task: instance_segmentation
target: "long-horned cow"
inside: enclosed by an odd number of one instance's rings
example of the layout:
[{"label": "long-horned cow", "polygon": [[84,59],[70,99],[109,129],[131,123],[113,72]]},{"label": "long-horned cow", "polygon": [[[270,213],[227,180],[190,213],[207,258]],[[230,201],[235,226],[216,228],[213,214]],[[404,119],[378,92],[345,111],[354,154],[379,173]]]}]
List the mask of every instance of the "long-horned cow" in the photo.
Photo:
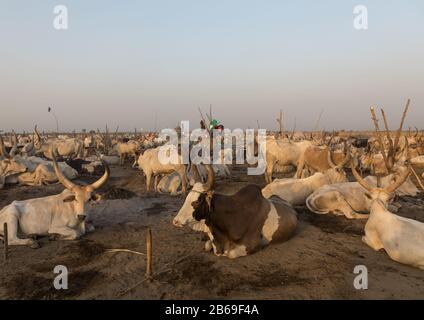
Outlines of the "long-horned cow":
[{"label": "long-horned cow", "polygon": [[205,250],[213,249],[215,255],[235,258],[254,253],[270,243],[286,241],[294,235],[297,224],[297,214],[290,204],[279,199],[267,199],[262,196],[260,187],[253,185],[248,185],[231,196],[215,193],[213,189],[214,179],[213,169],[207,164],[208,178],[207,183],[196,183],[191,191],[187,196],[183,205],[173,222],[175,226],[191,225],[194,230],[207,232],[211,241],[206,242]]},{"label": "long-horned cow", "polygon": [[367,196],[371,201],[370,216],[365,226],[365,235],[362,239],[365,243],[376,251],[384,249],[391,259],[401,263],[410,265],[424,270],[424,224],[415,220],[402,217],[392,213],[388,209],[388,202],[394,195],[395,190],[405,182],[410,173],[410,167],[405,168],[403,172],[399,175],[394,183],[384,188],[379,187],[375,187],[367,183],[359,174],[352,164],[352,172],[357,181],[367,192]]},{"label": "long-horned cow", "polygon": [[[86,226],[85,222],[88,212],[88,203],[95,196],[94,191],[102,186],[107,180],[109,176],[109,169],[106,163],[102,163],[105,167],[105,173],[98,181],[86,186],[82,186],[75,184],[66,178],[61,172],[57,164],[54,152],[51,150],[55,171],[59,180],[66,189],[61,194],[22,201],[15,201],[0,210],[0,225],[8,223],[8,240],[10,245],[29,245],[34,247],[38,246],[33,239],[19,239],[18,232],[27,235],[59,235],[64,240],[73,240],[78,238],[85,234],[86,230]],[[0,229],[0,235],[4,237],[2,228]]]},{"label": "long-horned cow", "polygon": [[346,174],[342,168],[333,168],[328,170],[324,173],[318,172],[307,178],[299,179],[277,179],[262,189],[262,194],[267,198],[272,196],[276,196],[287,201],[293,205],[304,205],[308,197],[316,190],[325,185],[330,185],[336,183],[347,182]]}]

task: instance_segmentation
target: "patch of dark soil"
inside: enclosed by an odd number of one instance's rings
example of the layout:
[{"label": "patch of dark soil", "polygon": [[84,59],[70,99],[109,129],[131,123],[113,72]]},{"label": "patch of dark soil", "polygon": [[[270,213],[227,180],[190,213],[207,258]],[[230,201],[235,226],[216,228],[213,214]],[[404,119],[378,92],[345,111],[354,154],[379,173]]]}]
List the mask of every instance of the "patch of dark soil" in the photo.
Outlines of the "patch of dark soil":
[{"label": "patch of dark soil", "polygon": [[203,256],[194,256],[174,266],[171,271],[161,277],[161,281],[166,281],[173,285],[184,284],[189,285],[197,290],[209,292],[224,297],[229,296],[230,292],[244,290],[253,290],[276,287],[280,287],[284,285],[296,283],[303,284],[306,280],[300,278],[295,275],[291,275],[286,271],[279,268],[265,268],[258,271],[253,276],[239,273],[227,272],[222,271],[222,268],[215,267],[215,262]]},{"label": "patch of dark soil", "polygon": [[167,210],[167,207],[162,204],[163,203],[156,202],[150,207],[143,210],[142,212],[147,214],[149,216],[158,214],[162,213]]},{"label": "patch of dark soil", "polygon": [[99,255],[105,252],[106,248],[102,245],[90,240],[85,239],[74,242],[68,243],[64,246],[58,249],[55,255],[55,258],[50,260],[35,264],[29,266],[30,269],[40,273],[47,272],[51,272],[56,265],[64,265],[70,269],[80,267],[85,265],[96,258]]},{"label": "patch of dark soil", "polygon": [[129,199],[134,197],[137,196],[134,192],[121,188],[113,188],[111,189],[110,189],[103,194],[103,199],[107,200],[122,199]]},{"label": "patch of dark soil", "polygon": [[299,214],[298,217],[300,220],[305,221],[319,228],[324,232],[331,234],[338,233],[358,235],[360,236],[364,235],[364,227],[366,220],[363,221],[359,220],[351,220],[347,219],[343,216],[327,215],[319,215],[311,212],[305,207],[297,207],[296,210]]},{"label": "patch of dark soil", "polygon": [[68,282],[68,289],[63,289],[59,290],[54,287],[54,280],[59,274],[54,274],[52,269],[50,276],[40,276],[27,273],[27,272],[15,275],[7,284],[7,290],[9,298],[18,299],[29,299],[33,300],[52,299],[64,299],[79,296],[85,289],[90,287],[99,282],[103,281],[105,277],[102,273],[94,270],[86,271],[77,271],[69,273]]}]

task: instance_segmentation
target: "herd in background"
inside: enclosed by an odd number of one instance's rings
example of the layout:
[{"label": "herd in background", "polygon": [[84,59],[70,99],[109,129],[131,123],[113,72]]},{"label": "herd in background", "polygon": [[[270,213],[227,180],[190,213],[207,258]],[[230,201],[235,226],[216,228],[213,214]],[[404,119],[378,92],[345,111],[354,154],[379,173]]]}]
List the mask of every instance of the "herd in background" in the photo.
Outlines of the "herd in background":
[{"label": "herd in background", "polygon": [[[126,159],[146,175],[146,191],[150,192],[151,180],[154,179],[154,191],[186,196],[184,203],[172,223],[178,227],[188,226],[196,231],[205,232],[209,237],[204,250],[213,251],[215,255],[235,258],[256,252],[271,243],[286,241],[296,235],[297,218],[296,207],[305,206],[314,214],[331,214],[343,216],[348,219],[367,219],[363,241],[375,250],[384,249],[392,260],[424,269],[424,223],[396,215],[400,207],[398,196],[416,197],[424,187],[417,170],[424,169],[424,134],[418,130],[406,132],[402,129],[409,107],[408,99],[398,130],[391,132],[383,108],[381,112],[384,128],[377,118],[375,108],[370,108],[375,131],[371,137],[350,136],[349,132],[272,134],[266,136],[266,167],[264,175],[266,186],[262,188],[254,183],[230,192],[226,186],[231,176],[232,165],[220,164],[183,165],[180,154],[174,163],[165,165],[158,160],[159,147],[167,142],[154,133],[140,134],[97,133],[65,135],[40,134],[36,126],[32,135],[14,134],[0,138],[0,189],[10,184],[37,185],[61,182],[66,189],[59,195],[22,201],[15,201],[0,211],[0,224],[7,222],[11,229],[9,243],[36,246],[33,241],[18,238],[17,233],[45,235],[58,234],[64,239],[76,239],[94,228],[86,220],[87,213],[86,204],[97,197],[95,191],[109,178],[109,166],[124,165]],[[103,175],[94,185],[80,186],[71,181],[82,172]],[[273,174],[277,173],[292,174],[292,178],[274,179]],[[216,184],[216,178],[224,178],[220,184]],[[229,152],[234,156],[234,149]]]}]

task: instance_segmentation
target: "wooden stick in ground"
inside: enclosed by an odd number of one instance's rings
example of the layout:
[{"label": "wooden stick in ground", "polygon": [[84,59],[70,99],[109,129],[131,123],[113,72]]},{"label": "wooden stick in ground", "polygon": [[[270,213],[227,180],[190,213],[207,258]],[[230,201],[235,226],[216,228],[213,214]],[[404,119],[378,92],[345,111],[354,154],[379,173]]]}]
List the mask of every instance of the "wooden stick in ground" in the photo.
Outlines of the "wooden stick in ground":
[{"label": "wooden stick in ground", "polygon": [[401,121],[400,126],[396,135],[394,143],[395,153],[399,142],[399,141],[402,131],[404,123],[404,121],[406,117],[409,107],[410,103],[410,99],[408,99],[403,113]]},{"label": "wooden stick in ground", "polygon": [[146,241],[146,252],[147,256],[146,263],[146,272],[145,277],[149,279],[153,278],[152,277],[152,235],[150,227],[147,232]]},{"label": "wooden stick in ground", "polygon": [[393,155],[394,151],[394,148],[393,141],[391,138],[390,130],[389,129],[387,120],[386,115],[383,108],[381,108],[381,111],[384,122],[386,133],[387,138],[389,145],[389,149],[388,156]]},{"label": "wooden stick in ground", "polygon": [[279,131],[280,137],[283,137],[284,136],[283,121],[283,113],[281,109],[280,108],[279,118],[276,119],[276,120],[279,124]]},{"label": "wooden stick in ground", "polygon": [[8,228],[7,223],[4,223],[4,232],[3,236],[4,244],[4,261],[6,262],[8,259]]},{"label": "wooden stick in ground", "polygon": [[391,169],[388,161],[387,156],[384,149],[383,139],[382,139],[378,123],[378,120],[377,120],[374,107],[372,107],[370,108],[372,119],[374,123],[375,128],[379,144],[380,144],[380,148],[386,168],[386,169],[389,174]]}]

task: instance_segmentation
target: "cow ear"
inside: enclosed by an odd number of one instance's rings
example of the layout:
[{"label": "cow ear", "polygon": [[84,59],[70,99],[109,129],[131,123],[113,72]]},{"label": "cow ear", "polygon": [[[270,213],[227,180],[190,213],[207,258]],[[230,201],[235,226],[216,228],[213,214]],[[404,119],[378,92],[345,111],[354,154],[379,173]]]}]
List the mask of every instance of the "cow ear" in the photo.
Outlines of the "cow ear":
[{"label": "cow ear", "polygon": [[63,198],[63,202],[70,202],[75,201],[75,195],[70,195],[64,199]]},{"label": "cow ear", "polygon": [[101,200],[102,200],[102,196],[96,193],[93,193],[91,196],[90,200],[93,201],[97,202]]}]

